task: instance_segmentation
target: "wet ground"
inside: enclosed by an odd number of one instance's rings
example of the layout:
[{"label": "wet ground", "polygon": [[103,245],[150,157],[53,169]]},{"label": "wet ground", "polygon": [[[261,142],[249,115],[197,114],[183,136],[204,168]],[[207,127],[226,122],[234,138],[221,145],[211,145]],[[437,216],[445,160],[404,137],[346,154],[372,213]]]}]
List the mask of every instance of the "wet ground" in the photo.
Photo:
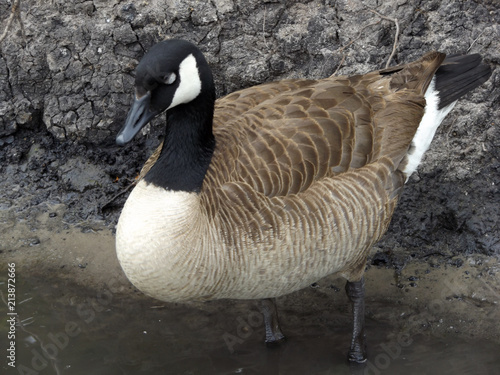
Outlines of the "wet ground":
[{"label": "wet ground", "polygon": [[[351,325],[350,307],[344,292],[344,280],[329,277],[308,288],[277,300],[283,330],[289,339],[278,347],[268,348],[263,344],[264,328],[256,303],[252,301],[214,301],[209,303],[184,305],[163,303],[144,296],[131,286],[121,272],[114,251],[113,232],[105,227],[75,226],[64,223],[64,213],[55,205],[50,211],[57,215],[41,214],[36,218],[36,231],[32,229],[33,222],[15,223],[5,230],[7,220],[3,221],[0,283],[3,299],[7,299],[7,262],[16,264],[16,372],[9,367],[3,355],[1,373],[47,374],[348,374],[497,374],[500,367],[500,299],[499,262],[493,258],[480,255],[448,259],[438,255],[408,261],[399,271],[388,265],[383,253],[375,248],[366,274],[367,334],[370,359],[365,367],[350,367],[346,361]],[[4,303],[2,303],[0,331],[3,352],[9,327]]]}]

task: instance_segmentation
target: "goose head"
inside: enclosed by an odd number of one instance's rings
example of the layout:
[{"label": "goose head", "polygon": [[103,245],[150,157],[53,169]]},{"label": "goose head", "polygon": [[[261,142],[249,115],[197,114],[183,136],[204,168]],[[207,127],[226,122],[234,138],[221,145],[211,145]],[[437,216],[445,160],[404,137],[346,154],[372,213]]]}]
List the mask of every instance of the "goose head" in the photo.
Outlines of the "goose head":
[{"label": "goose head", "polygon": [[168,120],[168,112],[176,108],[181,110],[191,103],[191,108],[195,108],[199,115],[207,117],[204,121],[211,123],[213,115],[213,106],[215,99],[215,91],[211,71],[201,51],[192,43],[182,40],[171,39],[161,42],[155,45],[144,55],[136,69],[135,86],[135,98],[124,125],[118,134],[116,140],[117,144],[122,145],[127,143],[151,120],[166,110]]}]

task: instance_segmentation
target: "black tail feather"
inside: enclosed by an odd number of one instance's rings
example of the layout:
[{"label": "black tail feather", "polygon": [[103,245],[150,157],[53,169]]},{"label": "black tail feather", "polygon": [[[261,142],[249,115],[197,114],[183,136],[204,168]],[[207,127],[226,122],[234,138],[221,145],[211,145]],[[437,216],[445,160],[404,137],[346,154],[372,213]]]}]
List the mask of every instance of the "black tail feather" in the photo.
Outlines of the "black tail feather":
[{"label": "black tail feather", "polygon": [[491,68],[487,65],[481,63],[481,56],[477,54],[469,55],[457,55],[447,56],[437,71],[435,75],[436,80],[435,84],[435,88],[439,93],[440,102],[438,108],[441,109],[452,103],[470,91],[487,81],[491,73]]}]

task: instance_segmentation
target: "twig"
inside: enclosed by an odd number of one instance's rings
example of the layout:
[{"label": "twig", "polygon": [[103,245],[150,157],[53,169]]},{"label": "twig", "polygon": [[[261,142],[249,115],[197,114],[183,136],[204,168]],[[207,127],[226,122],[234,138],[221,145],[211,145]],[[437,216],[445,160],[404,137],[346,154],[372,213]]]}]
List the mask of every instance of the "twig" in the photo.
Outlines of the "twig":
[{"label": "twig", "polygon": [[138,181],[134,181],[112,197],[103,205],[99,208],[101,212],[106,209],[110,207],[114,201],[129,190],[136,185]]},{"label": "twig", "polygon": [[20,14],[20,0],[15,0],[13,4],[12,5],[11,13],[8,19],[7,24],[1,36],[0,37],[0,44],[6,37],[10,29],[14,19],[16,18],[19,21],[21,32],[24,40],[25,38],[25,34],[24,27]]},{"label": "twig", "polygon": [[346,55],[345,54],[344,52],[342,55],[342,59],[334,73],[329,77],[331,77],[335,76],[338,72],[342,66],[343,62],[344,63]]},{"label": "twig", "polygon": [[342,52],[350,46],[360,38],[364,30],[369,27],[373,26],[381,22],[379,21],[372,23],[364,26],[359,32],[357,36],[349,42],[349,43],[338,50],[335,52],[342,53],[342,59],[339,65],[336,70],[330,77],[331,77],[335,76],[340,69],[345,60],[346,54]]},{"label": "twig", "polygon": [[473,42],[472,42],[467,50],[467,54],[471,49],[472,47],[479,38],[483,35],[486,30],[487,29],[484,29]]},{"label": "twig", "polygon": [[7,24],[4,30],[4,31],[0,37],[0,42],[2,42],[4,38],[5,39],[15,17],[17,12],[17,8],[18,2],[21,0],[15,0],[17,1],[13,3],[11,13],[8,19]]},{"label": "twig", "polygon": [[381,22],[379,21],[372,23],[364,26],[359,32],[358,35],[345,46],[341,48],[338,52],[341,52],[348,47],[358,40],[361,36],[364,30],[369,27],[373,26]]},{"label": "twig", "polygon": [[375,14],[381,18],[395,23],[396,27],[396,32],[392,51],[387,61],[385,68],[388,68],[393,57],[396,51],[397,43],[398,45],[399,31],[399,24],[397,19],[385,16],[376,11],[372,9],[369,9],[369,11]]}]

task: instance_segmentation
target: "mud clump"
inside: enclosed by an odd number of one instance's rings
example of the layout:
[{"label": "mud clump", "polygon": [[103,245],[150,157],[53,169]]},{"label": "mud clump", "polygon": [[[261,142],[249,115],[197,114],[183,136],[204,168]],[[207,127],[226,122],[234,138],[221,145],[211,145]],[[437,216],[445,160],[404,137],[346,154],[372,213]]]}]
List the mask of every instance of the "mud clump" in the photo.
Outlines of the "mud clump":
[{"label": "mud clump", "polygon": [[45,130],[41,129],[37,131],[20,130],[16,134],[17,142],[6,144],[0,150],[0,170],[3,177],[0,183],[1,194],[0,200],[17,220],[31,220],[41,213],[58,214],[50,211],[52,206],[62,205],[66,208],[62,214],[66,224],[75,224],[94,221],[109,224],[116,223],[119,209],[101,210],[108,203],[118,206],[123,205],[124,198],[111,199],[123,190],[127,189],[133,182],[146,158],[144,151],[144,141],[126,150],[110,144],[98,146],[58,140]]}]

